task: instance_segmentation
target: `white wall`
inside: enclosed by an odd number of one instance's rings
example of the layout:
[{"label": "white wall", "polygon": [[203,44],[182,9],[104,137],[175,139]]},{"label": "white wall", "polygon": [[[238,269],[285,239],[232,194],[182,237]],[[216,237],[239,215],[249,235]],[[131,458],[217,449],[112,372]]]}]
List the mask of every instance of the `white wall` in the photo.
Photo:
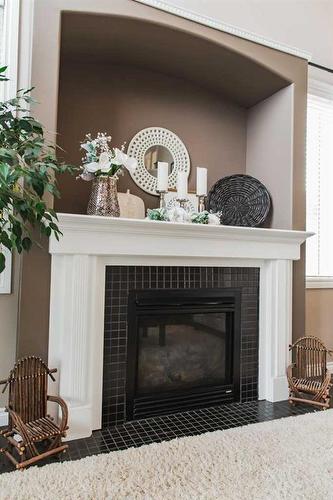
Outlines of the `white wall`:
[{"label": "white wall", "polygon": [[236,26],[263,36],[312,53],[315,63],[333,68],[333,0],[327,0],[166,0],[166,2],[186,9],[190,9],[196,12]]},{"label": "white wall", "polygon": [[[283,229],[292,229],[293,217],[292,195],[293,149],[292,139],[293,135],[293,85],[279,91],[269,98],[248,110],[247,126],[246,173],[259,179],[268,189],[271,195],[273,205],[271,226]],[[280,205],[275,207],[273,202],[278,199]]]}]

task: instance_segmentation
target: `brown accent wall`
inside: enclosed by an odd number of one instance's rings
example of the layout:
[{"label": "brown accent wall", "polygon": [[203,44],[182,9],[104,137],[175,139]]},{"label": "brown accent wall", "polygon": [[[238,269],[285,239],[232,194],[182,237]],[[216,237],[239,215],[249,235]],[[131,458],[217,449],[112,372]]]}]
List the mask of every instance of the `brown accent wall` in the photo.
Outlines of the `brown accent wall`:
[{"label": "brown accent wall", "polygon": [[333,349],[333,289],[306,289],[306,335],[314,335],[322,339],[325,344],[328,348]]},{"label": "brown accent wall", "polygon": [[[229,174],[245,172],[246,132],[246,111],[238,106],[232,104],[217,94],[183,80],[150,71],[118,66],[107,67],[103,63],[88,65],[82,61],[76,62],[68,61],[61,66],[59,93],[58,142],[65,151],[65,159],[78,165],[83,153],[79,148],[81,142],[88,131],[95,135],[99,130],[111,134],[114,145],[120,146],[124,141],[129,142],[136,132],[148,126],[160,126],[172,130],[182,139],[188,150],[192,166],[189,182],[189,189],[195,190],[196,165],[208,166],[208,186],[212,186],[221,177]],[[55,207],[58,212],[85,213],[91,186],[90,182],[78,181],[71,176],[64,176],[59,179],[59,185],[62,195],[61,200],[55,200]],[[158,197],[147,194],[136,185],[128,174],[119,181],[119,191],[124,191],[128,188],[143,199],[147,208],[158,206]]]},{"label": "brown accent wall", "polygon": [[34,235],[35,239],[38,241],[38,245],[34,245],[29,254],[22,254],[22,262],[21,285],[20,304],[18,329],[19,333],[17,341],[17,357],[32,355],[40,356],[47,361],[48,353],[49,306],[50,290],[50,282],[51,260],[48,250],[48,241],[43,237],[40,241],[38,233]]},{"label": "brown accent wall", "polygon": [[[12,368],[15,361],[16,355],[17,325],[17,315],[19,300],[20,266],[21,267],[19,254],[13,254],[12,271],[12,294],[0,294],[0,375],[0,379],[4,379],[8,376],[9,372]],[[0,391],[0,408],[4,407],[8,400],[8,393],[4,394]]]}]

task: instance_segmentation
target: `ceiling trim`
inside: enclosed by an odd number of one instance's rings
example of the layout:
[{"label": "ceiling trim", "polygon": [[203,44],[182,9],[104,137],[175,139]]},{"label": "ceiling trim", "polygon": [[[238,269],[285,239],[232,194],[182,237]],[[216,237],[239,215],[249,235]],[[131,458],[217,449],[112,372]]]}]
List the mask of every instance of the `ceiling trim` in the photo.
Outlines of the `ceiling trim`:
[{"label": "ceiling trim", "polygon": [[224,32],[274,49],[309,61],[311,60],[311,54],[308,52],[282,43],[251,32],[239,27],[213,19],[213,18],[203,15],[187,9],[181,8],[168,1],[160,0],[132,0],[134,1],[169,13],[195,22],[202,25],[207,26],[216,30]]}]

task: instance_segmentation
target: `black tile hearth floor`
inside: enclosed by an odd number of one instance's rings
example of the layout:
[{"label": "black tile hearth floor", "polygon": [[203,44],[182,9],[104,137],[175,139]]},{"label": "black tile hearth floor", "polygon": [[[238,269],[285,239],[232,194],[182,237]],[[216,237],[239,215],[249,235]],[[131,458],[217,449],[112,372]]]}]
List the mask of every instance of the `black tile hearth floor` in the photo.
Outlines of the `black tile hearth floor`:
[{"label": "black tile hearth floor", "polygon": [[[290,406],[287,401],[272,403],[265,401],[255,401],[243,403],[236,403],[197,410],[193,410],[172,415],[162,416],[135,421],[93,432],[92,437],[69,442],[69,450],[59,458],[50,458],[39,463],[42,465],[62,460],[76,460],[87,456],[119,450],[172,439],[180,437],[188,436],[260,422],[317,411],[313,407],[306,405]],[[14,470],[12,466],[3,455],[0,455],[0,473]],[[0,438],[0,448],[3,444]]]}]

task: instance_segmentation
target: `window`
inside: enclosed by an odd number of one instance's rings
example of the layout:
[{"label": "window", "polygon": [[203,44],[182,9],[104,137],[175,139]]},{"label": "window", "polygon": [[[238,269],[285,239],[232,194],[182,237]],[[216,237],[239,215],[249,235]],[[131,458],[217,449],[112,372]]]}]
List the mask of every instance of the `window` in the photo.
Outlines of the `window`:
[{"label": "window", "polygon": [[3,49],[4,41],[4,0],[0,0],[0,61],[2,62],[4,59]]},{"label": "window", "polygon": [[308,97],[307,144],[306,179],[307,204],[306,206],[307,230],[315,232],[314,236],[307,241],[306,273],[310,281],[327,286],[329,282],[333,288],[333,90],[328,87],[330,91],[310,93]]},{"label": "window", "polygon": [[[19,27],[19,12],[20,0],[0,0],[0,66],[9,66],[5,74],[10,80],[0,85],[0,100],[6,100],[15,96],[17,88],[18,55]],[[6,250],[6,270],[0,276],[0,294],[6,294],[11,293],[11,253]]]}]

